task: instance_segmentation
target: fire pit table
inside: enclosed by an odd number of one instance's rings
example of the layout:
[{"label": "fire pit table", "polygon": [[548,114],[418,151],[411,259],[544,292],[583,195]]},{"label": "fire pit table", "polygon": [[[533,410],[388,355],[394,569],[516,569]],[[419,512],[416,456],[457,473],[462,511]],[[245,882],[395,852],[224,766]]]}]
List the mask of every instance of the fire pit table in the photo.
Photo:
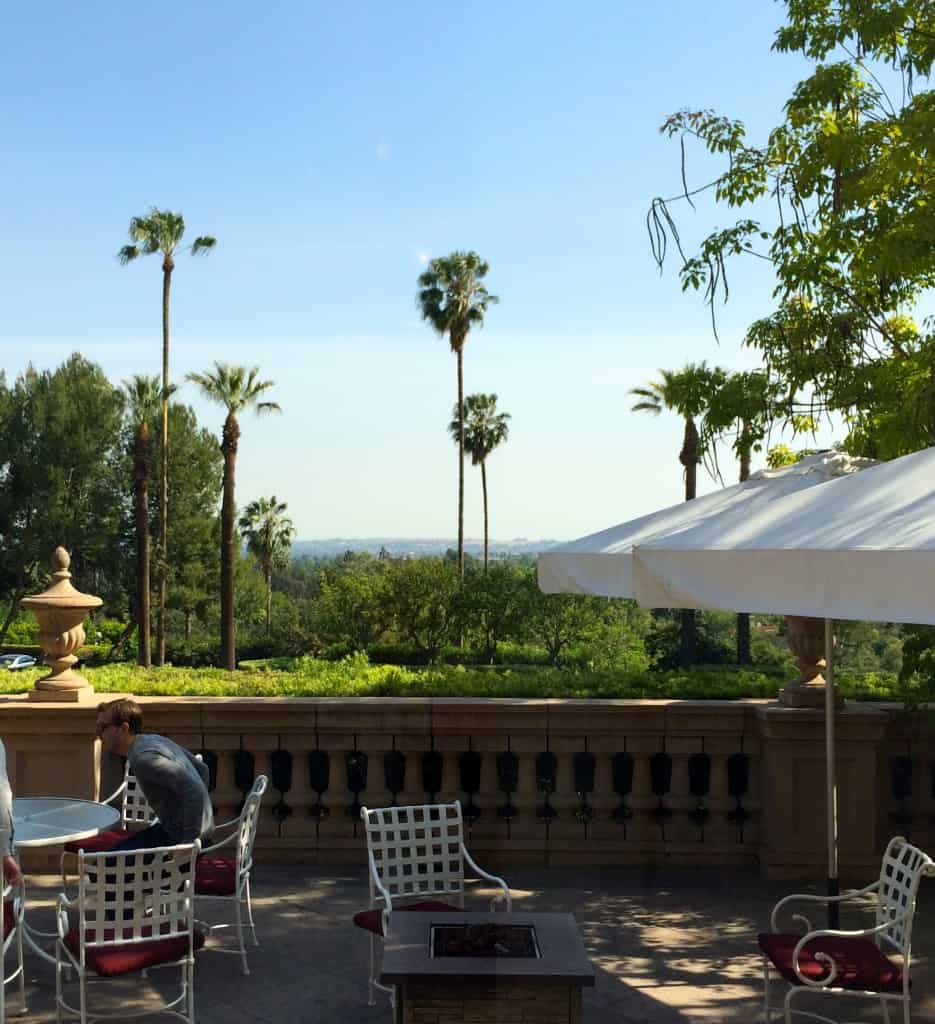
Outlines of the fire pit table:
[{"label": "fire pit table", "polygon": [[397,986],[396,1024],[445,1024],[468,1021],[550,1024],[581,1024],[582,986],[594,986],[594,972],[581,941],[573,914],[533,913],[497,913],[415,912],[393,914],[385,943],[381,982]]}]

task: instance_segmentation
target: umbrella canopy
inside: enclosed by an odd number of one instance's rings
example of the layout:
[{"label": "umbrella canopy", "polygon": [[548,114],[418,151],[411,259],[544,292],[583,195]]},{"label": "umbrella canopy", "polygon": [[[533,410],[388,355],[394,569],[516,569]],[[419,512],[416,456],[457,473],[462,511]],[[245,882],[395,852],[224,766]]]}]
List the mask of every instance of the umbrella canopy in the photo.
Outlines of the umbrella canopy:
[{"label": "umbrella canopy", "polygon": [[765,505],[746,505],[741,516],[721,516],[675,533],[645,537],[633,553],[631,579],[634,597],[649,607],[707,608],[816,617],[935,624],[932,581],[935,576],[935,447],[829,481],[823,486],[781,496]]},{"label": "umbrella canopy", "polygon": [[[657,541],[677,542],[679,538],[709,525],[716,536],[740,527],[752,518],[759,522],[780,497],[814,489],[815,485],[829,483],[875,464],[873,460],[853,458],[837,452],[827,452],[807,457],[792,465],[775,470],[763,470],[751,475],[747,481],[696,499],[676,505],[550,549],[538,556],[538,581],[541,590],[547,593],[581,593],[609,597],[635,598],[633,548]],[[652,603],[653,607],[693,607],[667,598]]]}]

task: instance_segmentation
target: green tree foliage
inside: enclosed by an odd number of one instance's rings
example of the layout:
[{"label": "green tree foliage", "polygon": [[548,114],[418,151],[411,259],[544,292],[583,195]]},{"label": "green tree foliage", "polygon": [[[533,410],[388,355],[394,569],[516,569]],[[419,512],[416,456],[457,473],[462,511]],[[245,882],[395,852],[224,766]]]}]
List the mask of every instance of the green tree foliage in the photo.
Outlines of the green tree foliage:
[{"label": "green tree foliage", "polygon": [[481,569],[472,567],[466,571],[462,587],[456,598],[456,612],[460,624],[469,638],[478,641],[485,659],[492,664],[496,661],[498,643],[507,637],[521,635],[526,613],[527,593],[523,578],[529,574],[516,567],[503,562]]},{"label": "green tree foliage", "polygon": [[221,518],[221,654],[223,666],[232,672],[236,667],[236,649],[234,599],[234,574],[235,554],[234,547],[236,504],[236,463],[240,434],[238,416],[251,407],[258,414],[281,411],[277,403],[260,399],[262,395],[275,385],[273,381],[259,379],[259,367],[248,368],[216,362],[213,370],[189,374],[187,379],[198,385],[205,397],[222,406],[227,412],[222,431],[221,450],[224,456],[223,492]]},{"label": "green tree foliage", "polygon": [[429,323],[440,336],[447,336],[457,362],[457,390],[456,413],[459,420],[458,439],[459,481],[458,518],[458,567],[460,577],[464,577],[464,422],[463,353],[470,329],[483,325],[488,308],[500,300],[497,296],[489,293],[483,280],[489,271],[489,264],[475,252],[454,251],[447,256],[432,260],[418,279],[417,303],[423,319]]},{"label": "green tree foliage", "polygon": [[285,516],[287,505],[273,497],[258,499],[247,505],[239,520],[239,528],[247,543],[248,549],[255,559],[263,574],[266,587],[266,635],[271,636],[272,610],[272,579],[273,569],[288,562],[295,531],[292,521]]},{"label": "green tree foliage", "polygon": [[400,639],[409,644],[429,661],[436,661],[442,650],[453,638],[455,614],[455,599],[460,583],[457,566],[443,559],[423,558],[387,562],[385,570],[386,587],[385,592],[386,606],[393,618],[393,627]]},{"label": "green tree foliage", "polygon": [[472,465],[481,466],[484,525],[484,546],[483,563],[486,571],[488,563],[488,496],[486,470],[486,460],[493,451],[508,439],[510,414],[497,410],[497,394],[470,394],[465,398],[463,410],[456,405],[449,426],[449,432],[453,438],[471,458]]},{"label": "green tree foliage", "polygon": [[392,617],[387,596],[387,584],[383,562],[370,558],[351,569],[346,566],[324,571],[321,576],[319,596],[315,602],[315,624],[322,642],[326,644],[346,644],[351,651],[365,651],[372,645],[382,640]]},{"label": "green tree foliage", "polygon": [[[162,256],[162,388],[160,441],[162,454],[160,483],[159,548],[159,566],[167,566],[168,504],[169,415],[168,411],[171,388],[169,369],[169,323],[171,282],[175,264],[175,256],[181,251],[185,228],[184,218],[179,214],[153,206],[147,215],[131,218],[128,232],[131,244],[123,246],[118,253],[118,260],[124,266],[142,256],[158,254]],[[165,572],[160,571],[157,634],[157,664],[162,665],[165,659],[165,625],[167,586]],[[205,254],[215,247],[216,239],[211,236],[198,236],[187,249],[193,255]]]},{"label": "green tree foliage", "polygon": [[45,579],[51,553],[61,543],[71,552],[83,589],[94,589],[110,604],[122,602],[120,567],[128,552],[118,541],[121,516],[129,501],[121,474],[119,443],[123,398],[99,368],[75,353],[55,371],[38,371],[30,366],[8,389],[3,385],[0,414],[0,575],[11,598],[8,615],[0,633],[0,643],[22,597]]},{"label": "green tree foliage", "polygon": [[775,274],[777,309],[750,326],[746,343],[762,352],[786,416],[831,410],[843,416],[851,428],[846,447],[859,454],[889,458],[935,443],[935,344],[931,321],[920,327],[911,317],[920,297],[935,284],[935,208],[931,200],[935,168],[935,93],[927,88],[935,49],[935,7],[927,0],[840,0],[786,0],[787,22],[777,33],[774,50],[799,53],[816,62],[810,75],[798,83],[785,108],[785,117],[759,146],[749,142],[744,124],[707,110],[682,110],[666,120],[661,131],[686,143],[695,140],[727,165],[714,180],[694,190],[686,183],[682,198],[689,201],[709,190],[717,202],[741,214],[730,226],[709,233],[694,255],[683,252],[671,207],[678,198],[654,200],[648,218],[655,256],[662,266],[669,241],[679,249],[682,288],[702,289],[713,312],[716,299],[727,298],[727,264],[737,256],[753,256]]}]

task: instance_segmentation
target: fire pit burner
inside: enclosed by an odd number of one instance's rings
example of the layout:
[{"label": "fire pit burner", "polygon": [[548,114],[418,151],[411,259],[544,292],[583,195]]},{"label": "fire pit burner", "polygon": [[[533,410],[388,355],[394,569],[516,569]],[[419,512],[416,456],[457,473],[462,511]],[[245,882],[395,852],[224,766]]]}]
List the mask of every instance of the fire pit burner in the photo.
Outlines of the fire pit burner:
[{"label": "fire pit burner", "polygon": [[431,930],[430,950],[432,958],[459,957],[514,958],[538,959],[540,955],[533,925],[506,925],[490,922],[474,924],[432,925]]}]

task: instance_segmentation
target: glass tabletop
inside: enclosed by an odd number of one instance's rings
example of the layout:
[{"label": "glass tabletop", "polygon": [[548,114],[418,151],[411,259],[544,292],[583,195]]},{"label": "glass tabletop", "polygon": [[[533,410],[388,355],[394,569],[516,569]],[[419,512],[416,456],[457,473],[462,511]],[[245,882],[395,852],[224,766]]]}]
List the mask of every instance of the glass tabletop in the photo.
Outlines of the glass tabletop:
[{"label": "glass tabletop", "polygon": [[74,798],[50,797],[22,797],[13,799],[14,844],[18,847],[34,847],[59,844],[87,838],[115,825],[120,819],[120,811],[112,805]]}]

